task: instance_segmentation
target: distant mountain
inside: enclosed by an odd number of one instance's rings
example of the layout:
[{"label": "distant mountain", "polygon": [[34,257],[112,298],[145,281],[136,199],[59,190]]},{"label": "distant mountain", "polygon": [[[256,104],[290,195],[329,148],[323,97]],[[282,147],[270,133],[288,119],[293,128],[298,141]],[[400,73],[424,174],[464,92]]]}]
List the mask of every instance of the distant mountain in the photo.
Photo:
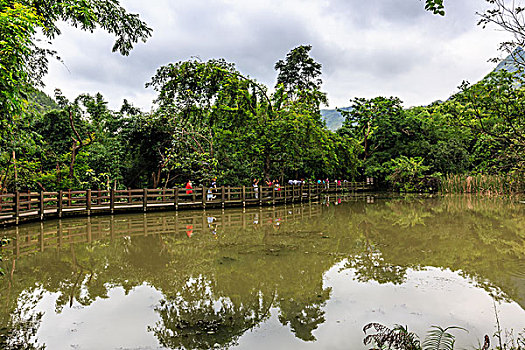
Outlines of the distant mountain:
[{"label": "distant mountain", "polygon": [[[344,117],[335,109],[323,109],[322,108],[321,113],[323,119],[326,123],[328,129],[332,131],[335,131],[341,127],[344,121]],[[339,109],[345,111],[349,111],[352,107],[344,107]]]},{"label": "distant mountain", "polygon": [[523,70],[525,67],[525,51],[522,47],[517,47],[513,52],[502,61],[498,65],[493,71],[497,72],[501,70],[505,70],[511,73],[516,73],[519,69]]}]

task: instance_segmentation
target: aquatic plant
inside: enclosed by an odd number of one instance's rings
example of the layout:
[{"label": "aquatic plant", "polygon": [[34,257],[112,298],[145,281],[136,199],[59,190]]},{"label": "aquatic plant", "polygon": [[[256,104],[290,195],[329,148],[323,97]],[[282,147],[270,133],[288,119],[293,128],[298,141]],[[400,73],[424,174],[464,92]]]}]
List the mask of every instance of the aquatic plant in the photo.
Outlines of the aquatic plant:
[{"label": "aquatic plant", "polygon": [[365,345],[373,343],[377,346],[370,350],[388,349],[399,350],[454,350],[455,336],[447,331],[454,329],[467,330],[461,327],[451,326],[444,328],[437,326],[432,326],[432,328],[427,334],[425,340],[421,343],[418,336],[414,332],[409,332],[407,326],[396,325],[391,329],[379,323],[370,323],[364,326],[363,330],[366,334],[369,329],[374,328],[377,333],[368,335],[363,340]]},{"label": "aquatic plant", "polygon": [[[363,341],[365,345],[372,344],[375,346],[369,350],[381,350],[385,349],[394,350],[453,350],[455,343],[455,336],[448,331],[456,329],[468,332],[465,328],[455,326],[451,326],[444,328],[435,325],[428,331],[424,341],[421,343],[417,334],[408,331],[408,326],[395,325],[392,329],[379,323],[370,323],[364,326],[363,330],[365,334],[371,329],[375,329],[376,333],[367,335]],[[513,331],[505,331],[505,339],[503,339],[503,332],[499,325],[499,321],[496,314],[497,330],[494,336],[498,341],[498,345],[492,348],[491,347],[490,337],[485,334],[483,344],[474,349],[481,350],[525,350],[525,328],[515,337]]]},{"label": "aquatic plant", "polygon": [[442,177],[440,191],[443,193],[473,193],[487,195],[506,195],[522,193],[525,191],[525,179],[522,173],[512,173],[505,175],[486,175],[482,174],[472,175],[447,175]]},{"label": "aquatic plant", "polygon": [[408,350],[421,350],[421,345],[417,335],[413,332],[409,332],[407,326],[403,327],[402,325],[396,325],[391,330],[390,328],[378,323],[370,323],[365,325],[363,329],[365,335],[369,329],[373,328],[378,333],[367,335],[363,341],[365,345],[373,343],[378,347],[370,349],[372,350],[381,349]]}]

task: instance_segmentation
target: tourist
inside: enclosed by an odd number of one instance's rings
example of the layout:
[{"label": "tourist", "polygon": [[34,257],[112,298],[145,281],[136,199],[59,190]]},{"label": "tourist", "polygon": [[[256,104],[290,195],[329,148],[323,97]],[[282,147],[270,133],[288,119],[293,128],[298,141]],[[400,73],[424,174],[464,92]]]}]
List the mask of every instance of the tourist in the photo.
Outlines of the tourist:
[{"label": "tourist", "polygon": [[186,190],[186,194],[191,194],[193,193],[192,189],[193,189],[191,180],[188,180],[188,181],[185,186]]},{"label": "tourist", "polygon": [[257,179],[253,179],[253,180],[252,184],[255,197],[256,199],[260,198],[258,196],[258,186],[259,180]]},{"label": "tourist", "polygon": [[215,198],[212,192],[212,188],[210,186],[207,190],[207,194],[206,199],[207,201],[211,201]]},{"label": "tourist", "polygon": [[215,199],[216,198],[213,194],[214,189],[218,188],[217,187],[216,180],[217,179],[215,176],[213,179],[212,177],[212,181],[210,185],[210,186],[207,191],[207,201],[211,201]]}]

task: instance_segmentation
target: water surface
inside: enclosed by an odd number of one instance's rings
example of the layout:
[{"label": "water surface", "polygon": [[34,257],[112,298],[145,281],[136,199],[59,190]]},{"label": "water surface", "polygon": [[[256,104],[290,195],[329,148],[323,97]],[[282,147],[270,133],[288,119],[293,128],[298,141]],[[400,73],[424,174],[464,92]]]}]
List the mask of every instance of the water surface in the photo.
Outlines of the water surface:
[{"label": "water surface", "polygon": [[388,326],[403,324],[422,335],[433,325],[465,327],[470,333],[458,332],[458,346],[475,346],[485,334],[495,333],[495,311],[503,327],[519,332],[525,327],[525,205],[515,201],[477,197],[393,198],[367,196],[359,198],[330,198],[322,203],[258,208],[150,213],[60,220],[26,225],[2,231],[12,240],[4,250],[3,268],[7,273],[0,281],[0,346],[16,350],[22,344],[53,349],[195,349],[222,348],[255,349],[364,349],[362,327],[369,322],[379,322]]}]

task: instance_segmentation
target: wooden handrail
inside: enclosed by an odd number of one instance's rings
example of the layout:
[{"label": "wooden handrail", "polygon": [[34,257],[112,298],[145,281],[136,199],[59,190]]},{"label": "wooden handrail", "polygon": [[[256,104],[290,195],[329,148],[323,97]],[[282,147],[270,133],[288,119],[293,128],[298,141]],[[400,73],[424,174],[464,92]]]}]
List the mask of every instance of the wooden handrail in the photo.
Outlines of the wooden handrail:
[{"label": "wooden handrail", "polygon": [[61,217],[65,215],[91,215],[95,212],[109,212],[137,210],[141,207],[145,211],[152,209],[173,208],[177,211],[180,206],[188,207],[225,206],[240,205],[244,206],[296,202],[318,198],[321,194],[327,192],[354,191],[373,188],[373,182],[351,182],[324,184],[306,184],[294,185],[284,184],[279,187],[263,185],[258,186],[256,191],[252,186],[223,186],[211,189],[211,198],[207,187],[196,187],[191,189],[181,188],[115,190],[111,189],[72,190],[53,192],[49,191],[35,192],[21,192],[0,194],[0,224],[16,224],[22,219],[38,219],[43,220],[47,217]]}]

